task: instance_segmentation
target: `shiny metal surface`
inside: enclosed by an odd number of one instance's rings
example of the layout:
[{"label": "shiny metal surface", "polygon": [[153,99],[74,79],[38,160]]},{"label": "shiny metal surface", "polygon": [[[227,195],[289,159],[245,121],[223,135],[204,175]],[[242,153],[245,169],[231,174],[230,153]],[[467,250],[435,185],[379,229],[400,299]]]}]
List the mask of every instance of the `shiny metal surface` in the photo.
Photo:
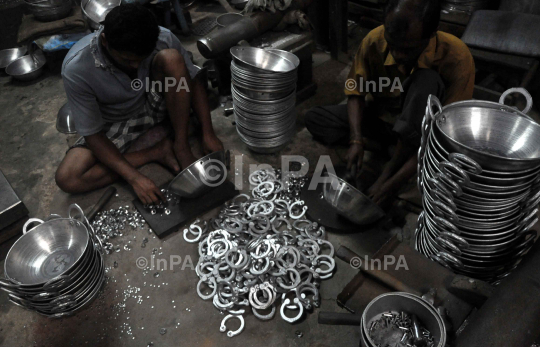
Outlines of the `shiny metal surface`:
[{"label": "shiny metal surface", "polygon": [[[51,215],[45,223],[37,219],[30,219],[23,228],[23,236],[11,248],[6,259],[5,270],[6,276],[13,276],[14,272],[23,274],[16,279],[23,278],[28,282],[37,278],[41,283],[42,279],[48,279],[46,283],[36,284],[11,284],[5,281],[0,281],[0,289],[8,293],[10,301],[16,305],[37,312],[42,315],[52,318],[58,318],[70,316],[87,305],[94,299],[104,283],[105,275],[101,244],[79,206],[73,203],[68,210],[69,218],[62,218],[57,215]],[[28,226],[39,223],[37,227],[28,230]]]},{"label": "shiny metal surface", "polygon": [[14,282],[24,285],[39,285],[44,284],[48,281],[63,274],[79,261],[88,245],[89,236],[86,228],[82,223],[66,218],[50,220],[39,225],[18,239],[11,248],[5,260],[4,269],[5,276]]},{"label": "shiny metal surface", "polygon": [[221,15],[220,15],[216,18],[216,22],[219,27],[225,27],[227,26],[235,23],[244,17],[242,14],[238,13],[226,13]]},{"label": "shiny metal surface", "polygon": [[15,60],[9,64],[6,68],[5,72],[9,75],[18,80],[27,81],[34,80],[42,74],[46,59],[42,51],[36,51],[34,54],[35,60],[29,55],[21,57]]},{"label": "shiny metal surface", "polygon": [[221,151],[212,153],[198,160],[179,173],[169,184],[168,189],[181,197],[188,198],[194,198],[200,196],[216,187],[218,182],[220,184],[226,175],[227,171],[228,160],[225,152]]},{"label": "shiny metal surface", "polygon": [[495,109],[491,109],[480,107],[471,107],[464,103],[458,105],[450,105],[443,109],[442,115],[438,116],[434,130],[443,146],[449,150],[465,154],[475,160],[484,168],[492,170],[511,171],[522,170],[537,167],[540,163],[540,125],[529,119],[518,114]]},{"label": "shiny metal surface", "polygon": [[27,53],[27,47],[25,46],[26,47],[21,47],[1,50],[0,53],[0,69],[3,69],[7,67],[10,63],[19,58],[23,56]]},{"label": "shiny metal surface", "polygon": [[67,103],[62,106],[58,112],[57,116],[56,129],[60,132],[66,134],[76,134],[75,126],[71,109],[68,103]]},{"label": "shiny metal surface", "polygon": [[329,173],[329,177],[324,185],[323,192],[323,197],[330,205],[334,207],[337,213],[354,223],[360,225],[365,225],[373,223],[384,216],[384,212],[380,207],[373,203],[370,199],[357,189],[333,174]]},{"label": "shiny metal surface", "polygon": [[296,68],[295,64],[289,60],[284,58],[279,55],[259,48],[251,47],[236,46],[231,48],[230,52],[236,64],[245,68],[250,69],[256,72],[260,70],[263,72],[289,72],[295,70]]},{"label": "shiny metal surface", "polygon": [[72,9],[72,0],[55,0],[34,2],[26,0],[25,1],[26,6],[36,19],[45,22],[53,21],[62,19],[66,17],[71,13]]},{"label": "shiny metal surface", "polygon": [[97,30],[100,24],[105,18],[108,13],[115,7],[119,6],[121,4],[121,0],[81,0],[81,7],[83,14],[87,20],[88,23],[92,29]]},{"label": "shiny metal surface", "polygon": [[[419,150],[418,185],[423,195],[423,211],[418,220],[415,242],[418,251],[458,273],[493,283],[497,283],[514,269],[534,242],[536,234],[531,228],[538,220],[537,214],[540,201],[540,184],[539,163],[534,163],[535,151],[527,146],[536,143],[527,135],[535,134],[538,126],[527,116],[509,107],[499,104],[475,101],[455,103],[442,108],[430,98],[423,126],[423,147]],[[431,115],[433,106],[438,106],[440,111],[436,115]],[[485,148],[480,148],[483,142]]]},{"label": "shiny metal surface", "polygon": [[430,331],[435,341],[435,346],[442,347],[446,345],[447,334],[445,326],[442,318],[435,308],[430,304],[418,296],[403,292],[392,292],[383,294],[377,297],[370,302],[365,309],[362,316],[361,330],[367,346],[377,346],[370,336],[369,331],[372,321],[379,319],[383,313],[394,312],[398,313],[403,311],[408,313],[416,315],[426,329]]},{"label": "shiny metal surface", "polygon": [[277,54],[286,59],[290,61],[294,64],[295,68],[299,68],[298,67],[300,63],[300,59],[294,54],[293,53],[282,50],[276,49],[266,49],[266,51]]},{"label": "shiny metal surface", "polygon": [[[296,111],[295,113],[296,98],[297,64],[290,61],[299,60],[294,54],[278,50],[274,53],[258,49],[249,50],[244,47],[232,47],[231,53],[236,52],[237,56],[231,63],[231,91],[238,134],[249,149],[259,153],[270,153],[283,147],[295,135]],[[275,72],[283,69],[284,65],[291,65],[292,69],[286,72]],[[247,57],[251,51],[254,55]]]}]

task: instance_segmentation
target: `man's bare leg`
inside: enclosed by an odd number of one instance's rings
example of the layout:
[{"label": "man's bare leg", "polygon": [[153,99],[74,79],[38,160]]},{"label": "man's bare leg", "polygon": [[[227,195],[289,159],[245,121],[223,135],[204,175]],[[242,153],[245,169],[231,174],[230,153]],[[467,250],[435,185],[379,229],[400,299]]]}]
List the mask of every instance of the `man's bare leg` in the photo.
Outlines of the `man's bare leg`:
[{"label": "man's bare leg", "polygon": [[[86,148],[72,148],[66,155],[56,172],[56,181],[58,186],[64,191],[70,193],[82,193],[97,189],[108,185],[114,182],[118,179],[118,175],[97,160],[90,150]],[[160,163],[176,172],[180,169],[174,155],[172,140],[166,137],[155,145],[148,148],[124,154],[124,158],[133,166],[137,168],[151,162],[156,162]]]},{"label": "man's bare leg", "polygon": [[[173,148],[177,159],[182,168],[185,168],[198,159],[193,154],[189,145],[188,136],[189,117],[191,106],[191,93],[184,88],[177,88],[177,84],[185,80],[191,91],[192,82],[183,57],[176,49],[166,49],[159,52],[152,61],[152,78],[157,81],[160,81],[164,87],[169,85],[169,90],[163,90],[167,108],[173,128],[175,139]],[[166,83],[166,78],[175,82],[175,86],[170,86],[170,83]]]}]

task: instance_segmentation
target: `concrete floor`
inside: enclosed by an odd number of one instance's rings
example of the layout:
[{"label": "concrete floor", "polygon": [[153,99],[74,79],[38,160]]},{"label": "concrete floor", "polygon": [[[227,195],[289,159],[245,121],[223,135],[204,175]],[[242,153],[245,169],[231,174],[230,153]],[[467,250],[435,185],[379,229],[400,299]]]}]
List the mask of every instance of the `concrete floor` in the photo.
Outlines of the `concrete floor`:
[{"label": "concrete floor", "polygon": [[[258,321],[250,312],[245,315],[246,325],[243,333],[231,339],[218,331],[223,316],[208,302],[201,300],[194,291],[198,278],[190,268],[161,272],[158,279],[135,266],[136,259],[143,256],[149,259],[153,248],[159,249],[156,257],[169,259],[169,255],[189,256],[196,265],[197,253],[195,245],[186,243],[180,233],[175,233],[163,240],[153,237],[146,228],[129,231],[113,242],[119,245],[132,244],[132,250],[113,253],[105,257],[108,279],[101,294],[90,306],[73,317],[59,320],[51,320],[10,304],[7,295],[0,293],[0,346],[65,346],[69,345],[114,346],[147,346],[228,346],[332,346],[338,343],[343,346],[358,346],[359,332],[357,327],[317,325],[317,309],[297,324],[291,325],[277,317],[267,322]],[[51,213],[65,214],[68,204],[75,202],[87,209],[97,201],[103,190],[83,195],[71,196],[60,191],[54,183],[54,172],[73,138],[58,133],[55,128],[56,113],[66,100],[59,71],[49,71],[38,80],[27,84],[15,83],[5,76],[0,76],[0,130],[0,167],[30,211],[30,216],[42,218]],[[319,87],[316,95],[298,106],[298,131],[293,141],[277,155],[258,155],[250,152],[238,137],[231,118],[224,118],[220,106],[213,111],[213,121],[217,134],[234,155],[241,155],[245,169],[251,163],[267,163],[279,167],[280,155],[302,154],[308,158],[313,169],[319,156],[327,154],[338,164],[343,154],[338,150],[328,149],[313,141],[303,125],[303,112],[313,106],[339,103],[343,99],[342,84],[349,69],[347,65],[330,60],[326,53],[316,52],[314,77]],[[374,229],[355,234],[329,233],[328,237],[336,249],[342,244],[361,254],[371,254],[389,238],[391,232]],[[333,278],[321,284],[322,304],[320,311],[342,311],[335,303],[336,296],[357,271],[337,259],[337,270]],[[117,183],[118,195],[111,200],[106,208],[130,205],[135,195],[125,183]],[[140,169],[159,185],[171,179],[172,175],[157,164],[151,164]],[[135,290],[144,298],[141,304],[127,293]],[[195,53],[195,60],[200,59],[190,40],[183,40],[185,45]],[[4,258],[10,242],[0,248],[0,259]],[[150,239],[145,248],[139,247],[144,236]],[[200,217],[207,218],[216,215],[216,209]],[[167,328],[166,334],[160,335],[160,328]],[[229,328],[236,329],[237,323],[231,322]]]}]

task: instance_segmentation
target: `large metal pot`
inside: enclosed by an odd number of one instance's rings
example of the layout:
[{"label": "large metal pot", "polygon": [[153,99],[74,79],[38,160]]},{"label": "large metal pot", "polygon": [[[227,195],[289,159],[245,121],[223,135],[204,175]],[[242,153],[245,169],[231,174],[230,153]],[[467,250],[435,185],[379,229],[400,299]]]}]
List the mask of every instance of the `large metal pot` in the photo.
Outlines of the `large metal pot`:
[{"label": "large metal pot", "polygon": [[218,151],[210,154],[196,161],[179,173],[169,184],[168,189],[181,197],[188,198],[193,198],[198,197],[208,192],[220,184],[226,179],[227,171],[227,167],[229,164],[229,152]]},{"label": "large metal pot", "polygon": [[323,197],[336,211],[340,215],[346,218],[352,222],[359,225],[365,225],[373,223],[384,216],[384,211],[360,191],[340,178],[333,174],[329,173],[328,178],[323,187]]},{"label": "large metal pot", "polygon": [[476,161],[485,169],[505,171],[511,171],[524,170],[537,167],[540,163],[540,126],[523,113],[511,107],[504,105],[504,98],[511,92],[520,92],[527,95],[530,104],[526,105],[528,110],[532,105],[532,97],[523,89],[508,90],[501,98],[500,104],[475,100],[458,102],[445,106],[436,115],[434,131],[444,147],[451,151],[462,153]]}]

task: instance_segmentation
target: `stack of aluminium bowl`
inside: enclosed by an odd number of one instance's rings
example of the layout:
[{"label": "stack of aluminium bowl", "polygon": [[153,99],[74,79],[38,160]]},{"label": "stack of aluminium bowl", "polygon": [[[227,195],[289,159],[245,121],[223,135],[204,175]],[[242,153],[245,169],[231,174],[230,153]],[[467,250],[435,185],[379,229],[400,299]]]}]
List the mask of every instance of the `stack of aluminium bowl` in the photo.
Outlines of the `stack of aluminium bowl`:
[{"label": "stack of aluminium bowl", "polygon": [[295,93],[299,60],[294,54],[276,49],[266,50],[250,47],[232,47],[231,52],[233,59],[231,63],[231,90],[237,131],[242,140],[253,151],[263,153],[271,153],[278,150],[291,140],[295,132],[296,115],[295,110]]},{"label": "stack of aluminium bowl", "polygon": [[[101,241],[95,234],[79,206],[74,204],[70,206],[68,212],[69,218],[62,218],[57,215],[52,215],[44,222],[33,217],[23,226],[23,236],[19,238],[11,248],[6,258],[4,272],[6,280],[0,280],[0,288],[8,293],[10,301],[19,306],[39,313],[48,317],[55,318],[70,316],[90,303],[97,295],[103,283],[105,276]],[[29,225],[40,223],[32,229],[28,230]]]},{"label": "stack of aluminium bowl", "polygon": [[[442,108],[436,97],[430,95],[422,130],[422,144],[419,152],[418,185],[423,197],[423,210],[419,217],[415,240],[417,250],[457,273],[496,284],[511,273],[534,243],[536,232],[532,228],[538,220],[537,215],[540,198],[540,126],[525,114],[532,106],[532,100],[525,89],[515,88],[504,93],[499,103],[474,100],[453,103]],[[521,92],[529,101],[523,113],[503,104],[505,97],[512,92]]]}]

